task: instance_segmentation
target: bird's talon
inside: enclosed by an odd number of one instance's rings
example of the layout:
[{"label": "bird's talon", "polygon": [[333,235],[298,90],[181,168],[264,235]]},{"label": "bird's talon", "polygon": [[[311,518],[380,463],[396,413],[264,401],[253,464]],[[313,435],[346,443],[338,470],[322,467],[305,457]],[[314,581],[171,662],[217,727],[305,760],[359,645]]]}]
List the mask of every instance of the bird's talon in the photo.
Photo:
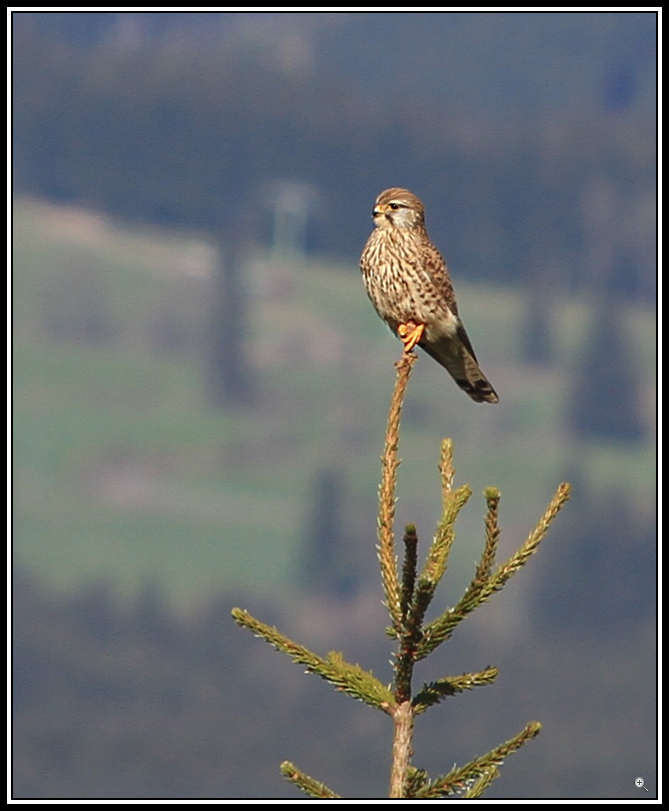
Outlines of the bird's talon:
[{"label": "bird's talon", "polygon": [[423,336],[425,325],[421,324],[418,325],[412,322],[398,325],[397,332],[404,345],[404,351],[409,354],[419,342]]}]

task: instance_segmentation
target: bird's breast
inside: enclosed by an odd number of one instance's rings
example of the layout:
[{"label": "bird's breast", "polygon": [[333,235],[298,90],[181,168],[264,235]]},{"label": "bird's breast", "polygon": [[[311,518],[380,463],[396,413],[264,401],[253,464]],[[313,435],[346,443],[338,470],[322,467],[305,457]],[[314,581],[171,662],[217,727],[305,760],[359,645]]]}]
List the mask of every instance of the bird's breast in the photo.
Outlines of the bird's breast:
[{"label": "bird's breast", "polygon": [[455,332],[456,323],[441,324],[451,313],[424,266],[422,245],[404,236],[400,229],[390,232],[386,229],[376,229],[370,237],[361,257],[361,266],[368,295],[379,315],[394,329],[400,324],[413,320],[433,327],[438,331],[445,329],[449,332]]}]

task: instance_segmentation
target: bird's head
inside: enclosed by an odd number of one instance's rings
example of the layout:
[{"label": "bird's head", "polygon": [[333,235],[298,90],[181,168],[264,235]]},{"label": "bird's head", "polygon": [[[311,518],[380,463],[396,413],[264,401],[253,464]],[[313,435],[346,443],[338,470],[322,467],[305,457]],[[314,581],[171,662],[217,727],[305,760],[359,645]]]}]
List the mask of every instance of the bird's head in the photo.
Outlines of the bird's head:
[{"label": "bird's head", "polygon": [[384,191],[377,197],[373,213],[374,224],[380,228],[394,227],[401,228],[412,228],[424,224],[424,207],[422,202],[412,193],[406,189],[393,187]]}]

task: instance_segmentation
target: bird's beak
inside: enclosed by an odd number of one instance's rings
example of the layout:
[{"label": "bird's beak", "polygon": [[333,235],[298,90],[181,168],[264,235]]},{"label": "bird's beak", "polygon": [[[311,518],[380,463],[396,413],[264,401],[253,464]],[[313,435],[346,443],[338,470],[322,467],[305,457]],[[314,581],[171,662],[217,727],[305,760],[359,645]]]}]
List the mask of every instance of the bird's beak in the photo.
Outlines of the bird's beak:
[{"label": "bird's beak", "polygon": [[387,205],[376,205],[373,211],[373,220],[383,215],[387,212]]}]

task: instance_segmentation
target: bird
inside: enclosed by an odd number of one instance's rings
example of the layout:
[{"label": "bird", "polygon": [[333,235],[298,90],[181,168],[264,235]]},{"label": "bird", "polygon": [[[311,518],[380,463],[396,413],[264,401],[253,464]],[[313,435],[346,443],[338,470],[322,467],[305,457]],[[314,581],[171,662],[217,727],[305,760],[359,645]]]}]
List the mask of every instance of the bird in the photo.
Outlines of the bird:
[{"label": "bird", "polygon": [[500,397],[481,370],[470,340],[460,317],[446,262],[429,237],[425,223],[425,207],[418,197],[404,188],[394,187],[385,190],[377,197],[373,211],[374,228],[361,254],[360,266],[367,293],[377,313],[401,340],[408,354],[418,345],[449,372],[457,384],[475,402],[498,403]]}]

